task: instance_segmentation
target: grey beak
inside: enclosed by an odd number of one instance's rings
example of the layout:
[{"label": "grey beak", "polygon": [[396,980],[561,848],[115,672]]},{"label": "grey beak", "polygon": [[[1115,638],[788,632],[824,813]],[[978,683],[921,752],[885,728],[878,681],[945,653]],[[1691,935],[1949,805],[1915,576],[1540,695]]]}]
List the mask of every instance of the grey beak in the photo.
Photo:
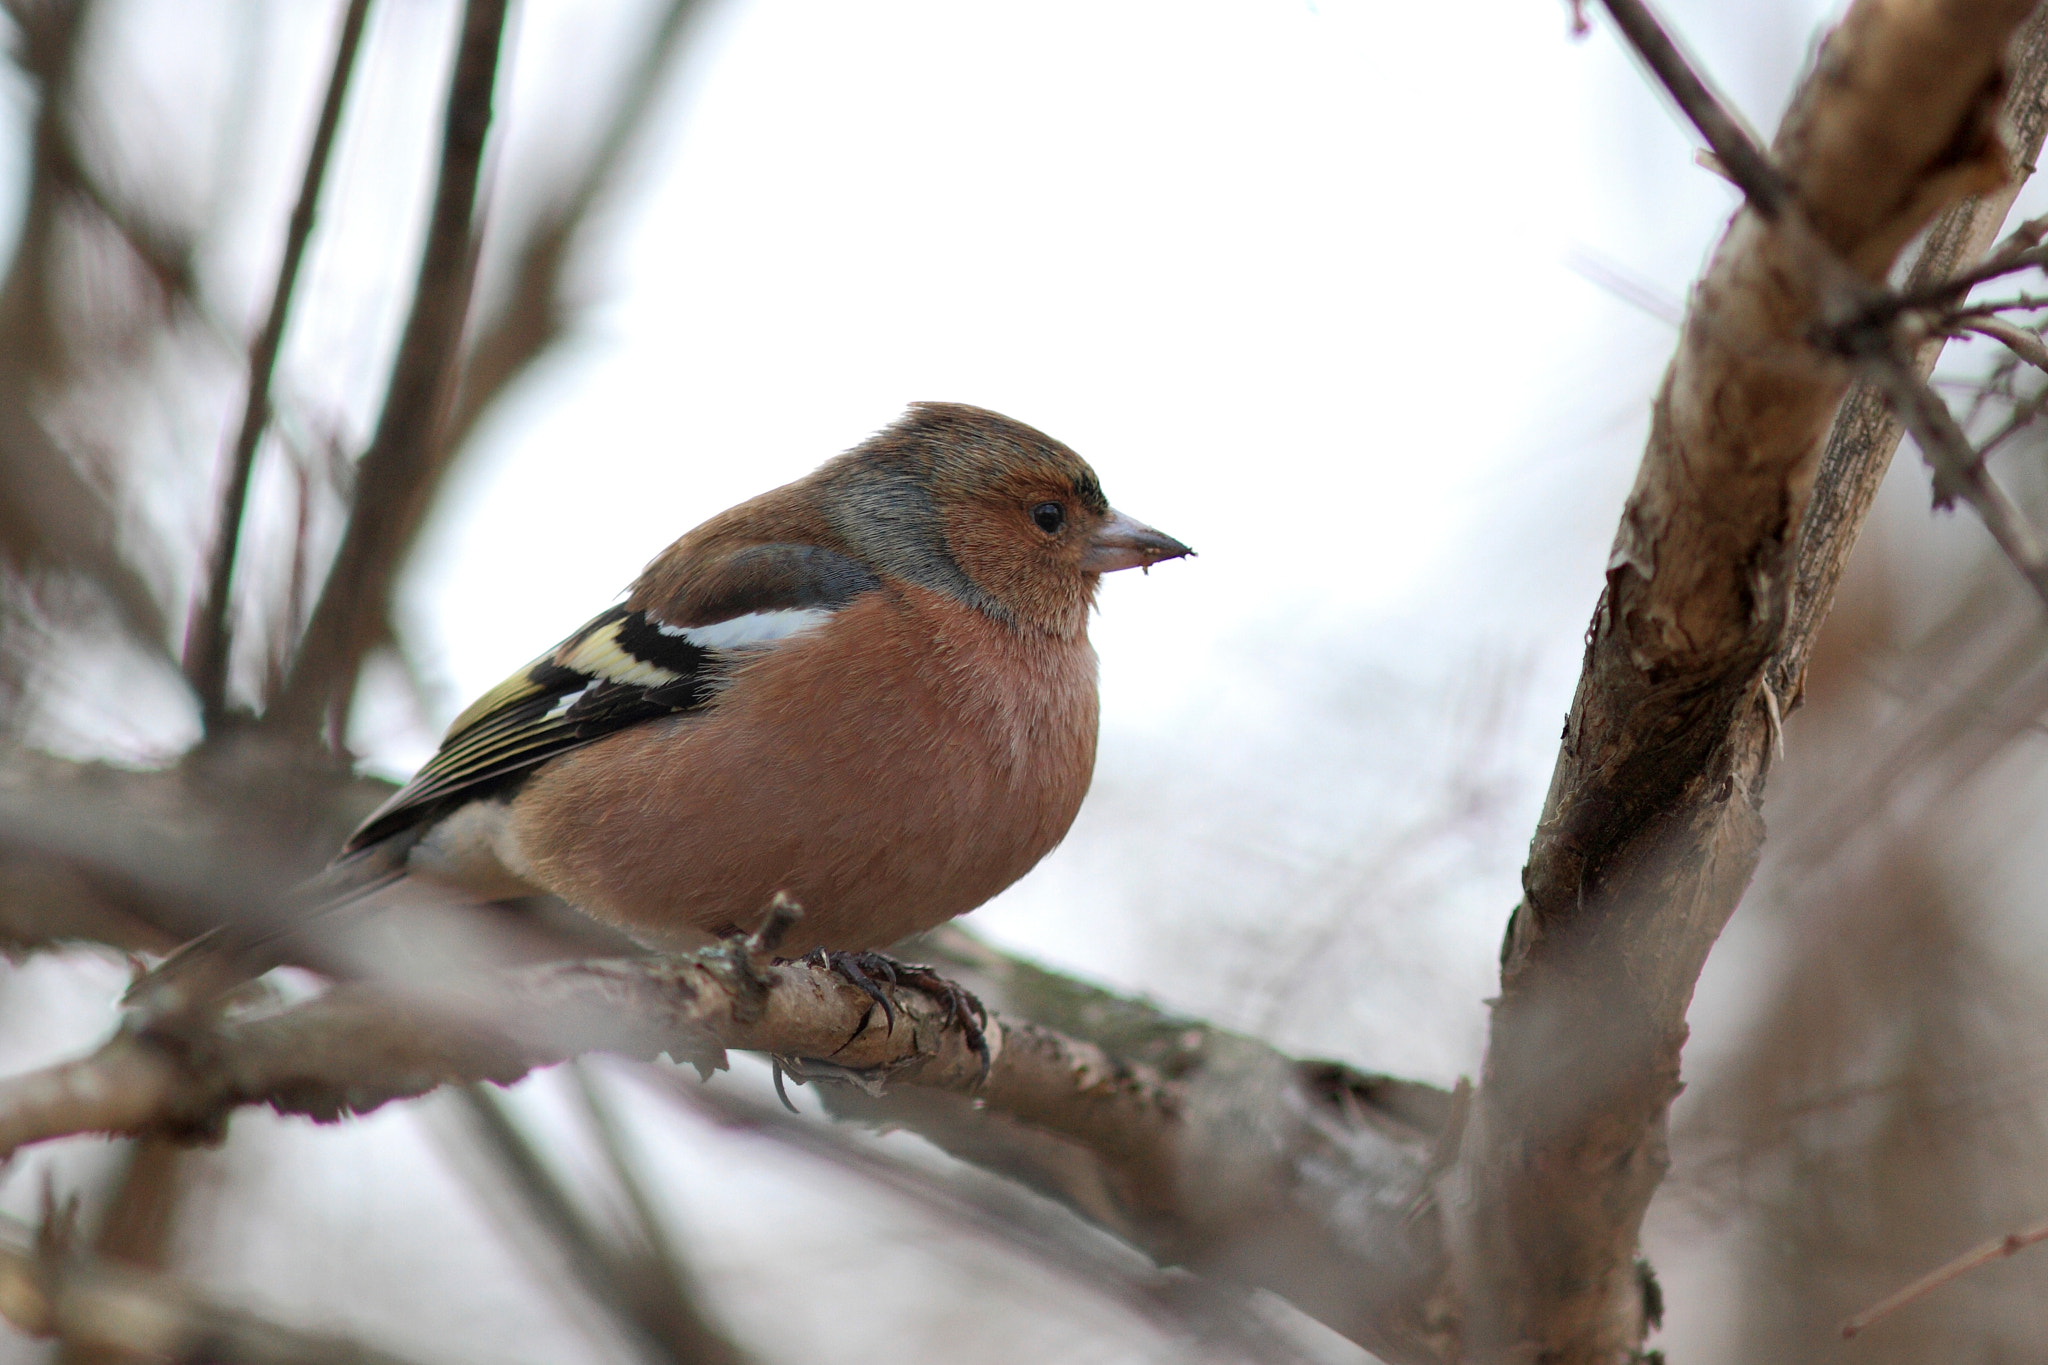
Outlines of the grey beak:
[{"label": "grey beak", "polygon": [[1085,572],[1104,573],[1135,567],[1146,568],[1157,562],[1193,555],[1194,551],[1184,544],[1125,515],[1112,510],[1107,521],[1096,531],[1081,559],[1080,566]]}]

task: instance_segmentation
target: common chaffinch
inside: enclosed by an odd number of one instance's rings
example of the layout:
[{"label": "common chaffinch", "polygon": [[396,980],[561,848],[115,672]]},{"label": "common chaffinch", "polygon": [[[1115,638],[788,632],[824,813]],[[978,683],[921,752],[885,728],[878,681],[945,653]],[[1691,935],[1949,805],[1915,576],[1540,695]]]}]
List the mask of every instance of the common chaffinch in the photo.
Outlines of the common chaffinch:
[{"label": "common chaffinch", "polygon": [[930,402],[804,478],[729,509],[682,537],[649,564],[625,599],[463,711],[430,761],[355,833],[334,870],[361,888],[417,872],[493,900],[549,892],[655,946],[687,946],[753,929],[777,891],[804,908],[784,951],[876,949],[977,907],[1032,868],[1067,832],[1091,780],[1098,729],[1097,661],[1085,630],[1101,574],[1192,554],[1184,544],[1111,509],[1090,466],[1063,444],[993,411]]}]

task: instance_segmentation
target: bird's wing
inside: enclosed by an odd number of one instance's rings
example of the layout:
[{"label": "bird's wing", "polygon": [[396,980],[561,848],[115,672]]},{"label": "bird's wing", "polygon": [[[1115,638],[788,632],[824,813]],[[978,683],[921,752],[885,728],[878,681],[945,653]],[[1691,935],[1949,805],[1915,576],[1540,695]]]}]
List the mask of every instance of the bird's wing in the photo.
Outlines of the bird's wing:
[{"label": "bird's wing", "polygon": [[700,710],[712,699],[737,659],[813,629],[858,596],[880,586],[875,576],[847,557],[809,544],[752,545],[724,558],[713,574],[722,589],[713,601],[693,603],[688,623],[673,624],[652,608],[629,601],[598,616],[550,652],[481,697],[454,721],[437,752],[400,791],[369,817],[350,839],[344,852],[358,851],[433,817],[464,800],[487,795],[548,759],[643,721]]}]

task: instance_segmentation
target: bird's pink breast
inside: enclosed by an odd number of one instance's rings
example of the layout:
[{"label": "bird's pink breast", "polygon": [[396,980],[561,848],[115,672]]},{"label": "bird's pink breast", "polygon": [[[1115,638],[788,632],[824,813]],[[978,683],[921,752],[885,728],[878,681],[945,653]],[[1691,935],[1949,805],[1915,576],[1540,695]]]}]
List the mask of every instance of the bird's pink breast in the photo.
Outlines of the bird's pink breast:
[{"label": "bird's pink breast", "polygon": [[513,804],[513,830],[535,877],[565,899],[650,939],[682,941],[754,926],[774,891],[787,890],[807,911],[783,950],[880,947],[975,907],[1025,873],[1064,836],[1089,785],[1097,730],[1095,658],[1084,636],[1066,640],[1018,631],[939,594],[902,587],[863,598],[808,635],[767,650],[744,666],[709,714],[634,727],[543,766]]}]

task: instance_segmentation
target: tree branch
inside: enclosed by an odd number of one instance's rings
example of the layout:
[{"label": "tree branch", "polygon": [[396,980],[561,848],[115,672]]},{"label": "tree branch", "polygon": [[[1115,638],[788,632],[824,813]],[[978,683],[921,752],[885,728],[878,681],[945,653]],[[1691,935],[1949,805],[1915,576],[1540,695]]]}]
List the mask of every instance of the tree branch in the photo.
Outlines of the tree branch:
[{"label": "tree branch", "polygon": [[82,1132],[213,1134],[236,1107],[257,1103],[327,1121],[426,1093],[442,1084],[482,1080],[508,1084],[535,1067],[600,1049],[646,1060],[665,1053],[707,1071],[723,1067],[727,1048],[762,1051],[792,1058],[829,1058],[821,1074],[858,1073],[980,1098],[989,1106],[1111,1152],[1139,1173],[1159,1170],[1177,1101],[1174,1089],[1148,1070],[1120,1065],[1098,1048],[1022,1022],[991,1021],[987,1079],[960,1023],[937,1000],[907,988],[891,991],[897,1019],[892,1027],[859,990],[829,970],[806,962],[755,964],[736,951],[716,950],[683,957],[569,962],[458,978],[432,990],[366,982],[342,983],[306,1004],[247,1021],[145,1023],[125,1028],[89,1057],[0,1082],[0,1157],[31,1143]]},{"label": "tree branch", "polygon": [[1973,1271],[1997,1260],[2010,1257],[2029,1247],[2048,1240],[2048,1221],[1989,1240],[1946,1263],[1851,1317],[1840,1327],[1843,1338],[1852,1338],[1901,1309]]},{"label": "tree branch", "polygon": [[[2032,7],[2026,0],[1861,0],[1829,38],[1774,143],[1775,174],[1794,189],[1784,204],[1760,203],[1737,214],[1695,294],[1676,357],[1655,402],[1650,442],[1619,529],[1560,756],[1524,874],[1525,897],[1511,920],[1486,1060],[1457,1164],[1442,1182],[1447,1234],[1463,1303],[1464,1349],[1474,1361],[1621,1362],[1640,1348],[1648,1321],[1633,1259],[1642,1216],[1666,1168],[1665,1131],[1692,990],[1710,947],[1747,886],[1763,842],[1759,803],[1783,705],[1770,684],[1772,658],[1807,647],[1789,628],[1798,538],[1827,428],[1849,382],[1848,367],[1814,342],[1890,270],[1894,255],[1950,200],[2003,183],[2006,156],[1994,133],[2008,40]],[[1809,633],[1825,615],[1833,583],[1810,585]],[[1631,37],[1642,32],[1640,5],[1612,3]],[[1714,149],[1733,174],[1747,139]]]},{"label": "tree branch", "polygon": [[125,1357],[172,1361],[204,1360],[225,1365],[408,1365],[407,1360],[336,1335],[295,1329],[215,1302],[175,1279],[41,1244],[28,1228],[11,1219],[0,1219],[0,1308],[11,1323],[32,1335],[57,1337],[71,1344],[120,1352]]},{"label": "tree branch", "polygon": [[401,548],[424,514],[433,483],[426,476],[443,424],[475,273],[472,229],[507,8],[506,0],[467,0],[448,98],[438,184],[410,314],[401,337],[382,414],[359,468],[354,508],[283,690],[265,721],[286,739],[305,740],[328,719],[330,704],[354,673],[379,632]]},{"label": "tree branch", "polygon": [[[542,194],[539,208],[512,233],[502,217],[494,230],[500,241],[514,240],[509,284],[495,307],[477,317],[433,458],[422,476],[428,499],[440,485],[491,408],[570,332],[582,302],[570,296],[567,279],[595,212],[616,183],[634,140],[643,131],[701,0],[669,0],[652,25],[641,52],[592,144],[574,154],[568,181]],[[391,551],[396,563],[405,562],[422,525],[417,520]]]},{"label": "tree branch", "polygon": [[249,347],[248,382],[241,424],[228,458],[203,596],[195,605],[184,660],[186,674],[200,703],[202,716],[209,730],[216,728],[225,711],[225,692],[230,643],[230,590],[256,450],[270,413],[270,387],[300,267],[315,222],[316,208],[369,6],[369,0],[348,0],[323,103],[320,109],[297,200],[289,218],[285,243],[267,319]]},{"label": "tree branch", "polygon": [[[472,1084],[456,1090],[476,1138],[476,1146],[488,1157],[528,1215],[586,1293],[647,1361],[672,1365],[742,1365],[747,1358],[709,1324],[685,1291],[686,1282],[672,1275],[646,1244],[623,1243],[603,1230],[549,1168],[541,1152],[517,1122],[504,1099],[488,1087]],[[542,1272],[552,1277],[556,1267],[546,1264]]]},{"label": "tree branch", "polygon": [[[1799,530],[1786,644],[1772,661],[1771,686],[1788,710],[1799,703],[1809,651],[1904,429],[1880,390],[1866,381],[1854,383],[1838,410],[1817,468],[1813,496]],[[1967,198],[1945,211],[1924,237],[1900,292],[1907,298],[1923,296],[1992,253],[1992,244],[2027,177],[2032,175],[2048,130],[2048,17],[2038,12],[2013,41],[2010,91],[2003,112],[2020,174],[2001,187]],[[1930,375],[1946,341],[1936,335],[1914,349],[1913,373],[1923,381]]]},{"label": "tree branch", "polygon": [[[1324,1063],[1298,1062],[1252,1040],[1089,988],[995,954],[954,930],[919,946],[995,1004],[988,1075],[942,1004],[908,988],[893,992],[894,1027],[839,976],[802,962],[753,969],[727,952],[683,958],[561,962],[519,969],[478,970],[487,937],[468,932],[452,957],[426,906],[404,907],[405,950],[378,936],[372,953],[329,942],[313,961],[378,972],[406,963],[407,977],[343,982],[309,1003],[277,1013],[220,1020],[204,1010],[134,1021],[92,1056],[0,1083],[0,1151],[80,1131],[150,1132],[187,1139],[216,1137],[234,1108],[255,1103],[328,1120],[461,1081],[514,1081],[533,1067],[598,1049],[644,1059],[667,1053],[714,1068],[730,1046],[778,1055],[800,1080],[857,1082],[866,1089],[831,1088],[828,1103],[846,1116],[911,1128],[968,1159],[1021,1180],[1170,1263],[1269,1288],[1393,1359],[1449,1359],[1448,1299],[1435,1221],[1421,1215],[1449,1110],[1441,1091]],[[137,863],[163,877],[162,858],[142,846],[94,873],[182,903],[177,915],[237,921],[262,884],[180,877],[148,883]],[[36,832],[107,827],[62,809]]]},{"label": "tree branch", "polygon": [[1684,56],[1673,39],[1642,0],[1602,0],[1630,44],[1706,140],[1715,159],[1717,170],[1743,191],[1751,206],[1765,219],[1775,221],[1795,204],[1790,186],[1755,144],[1749,132],[1726,108]]}]

